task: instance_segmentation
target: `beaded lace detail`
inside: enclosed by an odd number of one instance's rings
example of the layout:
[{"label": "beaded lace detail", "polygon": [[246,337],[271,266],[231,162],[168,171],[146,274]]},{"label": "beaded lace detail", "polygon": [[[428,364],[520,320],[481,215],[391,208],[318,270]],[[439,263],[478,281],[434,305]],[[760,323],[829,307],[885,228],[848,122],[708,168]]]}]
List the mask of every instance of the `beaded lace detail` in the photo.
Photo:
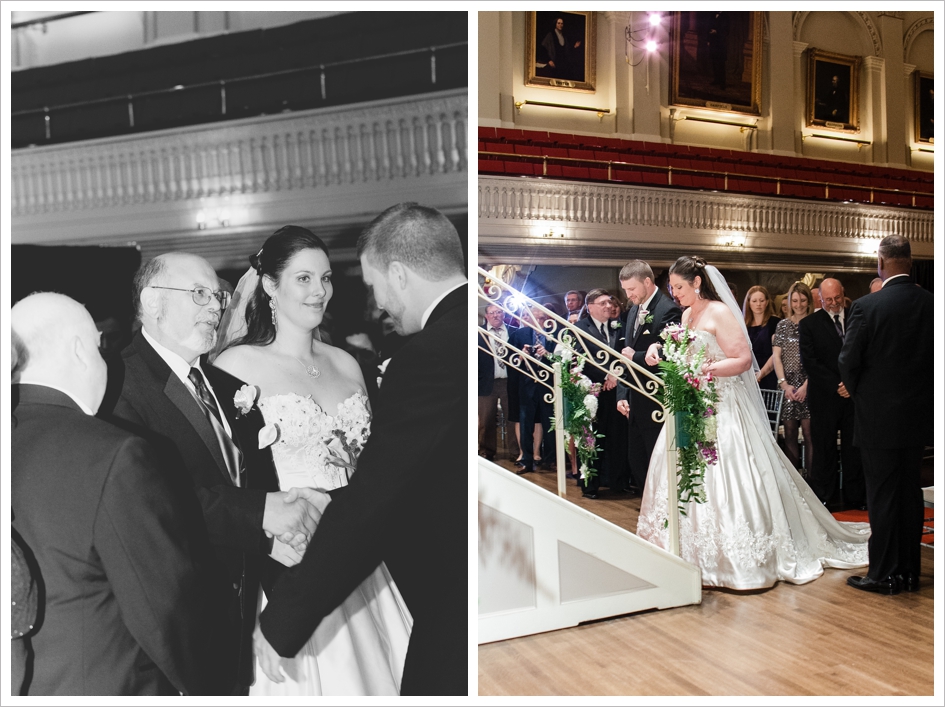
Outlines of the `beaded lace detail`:
[{"label": "beaded lace detail", "polygon": [[[267,424],[274,424],[278,431],[277,441],[271,447],[282,491],[297,487],[332,489],[347,485],[352,470],[332,462],[346,462],[353,466],[370,433],[370,414],[365,393],[359,390],[340,404],[335,415],[330,415],[309,396],[303,396],[293,393],[273,395],[261,398],[258,404]],[[342,437],[348,446],[348,451],[344,447]]]}]

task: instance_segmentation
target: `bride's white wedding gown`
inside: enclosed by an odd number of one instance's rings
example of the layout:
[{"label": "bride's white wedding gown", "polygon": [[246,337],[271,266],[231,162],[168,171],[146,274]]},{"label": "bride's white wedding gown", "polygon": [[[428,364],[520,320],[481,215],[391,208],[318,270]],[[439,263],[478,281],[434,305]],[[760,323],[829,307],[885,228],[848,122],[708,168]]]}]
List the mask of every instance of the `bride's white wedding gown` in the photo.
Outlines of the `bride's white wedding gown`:
[{"label": "bride's white wedding gown", "polygon": [[[282,683],[273,683],[256,663],[256,680],[249,695],[398,695],[412,622],[411,615],[383,562],[343,603],[324,619],[296,657],[282,662],[287,679]],[[334,415],[329,415],[309,397],[292,394],[275,395],[261,398],[258,404],[267,424],[276,424],[280,435],[271,448],[282,491],[297,487],[333,489],[347,484],[347,471],[329,462],[332,448],[348,459],[332,431],[341,429],[351,438],[357,434],[364,438],[369,418],[366,395],[359,391],[344,401]]]},{"label": "bride's white wedding gown", "polygon": [[[768,418],[761,418],[740,377],[718,378],[719,403],[717,407],[717,464],[708,466],[704,478],[705,504],[689,503],[685,516],[679,515],[680,556],[701,568],[703,586],[718,586],[744,590],[769,587],[779,580],[801,584],[819,578],[825,567],[850,568],[868,566],[867,545],[870,530],[867,523],[838,523],[823,505],[774,441]],[[668,549],[665,429],[664,425],[651,458],[637,528],[637,536]],[[707,345],[707,354],[713,361],[726,358],[712,333],[698,330],[693,346]]]}]

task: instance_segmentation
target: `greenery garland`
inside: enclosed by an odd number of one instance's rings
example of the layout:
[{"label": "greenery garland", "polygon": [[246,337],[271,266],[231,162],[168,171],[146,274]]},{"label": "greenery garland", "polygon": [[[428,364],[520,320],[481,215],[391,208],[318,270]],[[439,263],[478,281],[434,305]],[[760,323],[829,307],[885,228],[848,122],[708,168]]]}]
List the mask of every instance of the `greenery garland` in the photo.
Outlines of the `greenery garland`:
[{"label": "greenery garland", "polygon": [[678,506],[681,514],[685,516],[688,503],[704,503],[706,499],[703,483],[707,465],[717,463],[718,457],[716,446],[717,434],[716,412],[719,397],[714,376],[703,372],[703,365],[707,362],[705,345],[695,348],[696,332],[680,325],[669,325],[662,332],[664,360],[659,362],[664,384],[662,396],[667,413],[674,416],[677,429]]},{"label": "greenery garland", "polygon": [[[582,478],[587,479],[597,475],[592,463],[599,457],[596,440],[604,436],[595,431],[593,423],[596,418],[598,406],[598,396],[602,387],[600,383],[592,383],[589,378],[582,373],[584,365],[585,357],[576,355],[575,351],[564,345],[558,345],[550,359],[561,364],[562,397],[563,409],[563,431],[565,443],[574,439]],[[553,417],[551,429],[556,430],[556,421]]]}]

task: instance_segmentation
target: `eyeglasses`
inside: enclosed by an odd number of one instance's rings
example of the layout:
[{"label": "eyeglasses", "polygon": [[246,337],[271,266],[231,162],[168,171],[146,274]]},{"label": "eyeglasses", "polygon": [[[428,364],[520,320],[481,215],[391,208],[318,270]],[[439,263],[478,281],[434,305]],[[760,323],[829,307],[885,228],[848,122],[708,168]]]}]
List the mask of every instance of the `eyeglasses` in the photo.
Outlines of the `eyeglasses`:
[{"label": "eyeglasses", "polygon": [[212,298],[216,298],[222,309],[226,309],[230,301],[231,297],[230,293],[220,290],[215,292],[205,287],[199,287],[191,289],[187,289],[157,286],[147,286],[153,289],[161,289],[188,292],[192,293],[192,298],[194,303],[200,306],[208,305]]}]

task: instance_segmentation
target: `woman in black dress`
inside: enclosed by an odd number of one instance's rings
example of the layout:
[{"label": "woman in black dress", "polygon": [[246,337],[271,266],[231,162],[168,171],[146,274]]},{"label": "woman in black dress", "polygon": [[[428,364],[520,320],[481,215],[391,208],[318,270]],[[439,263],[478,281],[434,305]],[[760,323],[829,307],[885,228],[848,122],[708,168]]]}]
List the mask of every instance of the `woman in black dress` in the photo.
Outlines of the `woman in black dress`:
[{"label": "woman in black dress", "polygon": [[744,301],[743,310],[744,319],[752,347],[752,351],[760,368],[756,376],[761,388],[775,390],[777,386],[772,354],[772,341],[778,324],[781,320],[775,315],[774,304],[765,287],[757,285],[749,289]]}]

